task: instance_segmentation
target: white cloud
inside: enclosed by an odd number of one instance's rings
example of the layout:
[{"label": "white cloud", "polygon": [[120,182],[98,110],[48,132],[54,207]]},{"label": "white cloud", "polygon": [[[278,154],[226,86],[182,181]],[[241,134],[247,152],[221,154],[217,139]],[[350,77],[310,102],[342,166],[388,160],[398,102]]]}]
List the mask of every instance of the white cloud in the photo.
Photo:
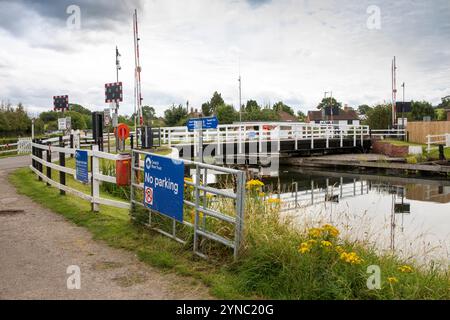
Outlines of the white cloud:
[{"label": "white cloud", "polygon": [[[143,103],[156,106],[159,114],[170,104],[184,103],[189,100],[191,106],[199,108],[201,103],[209,99],[215,90],[221,92],[226,101],[236,106],[238,102],[238,74],[240,68],[242,76],[243,99],[255,99],[262,103],[273,103],[281,99],[305,110],[313,108],[322,97],[324,91],[331,91],[341,102],[353,104],[381,102],[390,98],[390,63],[393,56],[397,55],[399,67],[399,81],[407,82],[407,99],[427,99],[436,104],[442,96],[450,94],[450,47],[448,40],[450,33],[450,4],[446,1],[400,1],[393,4],[389,1],[302,1],[286,0],[261,2],[209,0],[161,1],[144,2],[139,12],[141,44]],[[94,108],[103,108],[103,84],[115,80],[114,50],[117,43],[122,55],[120,76],[125,86],[125,101],[120,112],[129,114],[133,109],[133,81],[132,5],[125,1],[124,12],[129,9],[129,14],[120,14],[120,20],[113,20],[105,14],[108,23],[101,24],[101,11],[81,6],[82,16],[87,17],[80,31],[68,31],[62,22],[65,12],[56,18],[42,15],[43,9],[26,6],[19,7],[28,24],[16,21],[0,22],[0,99],[8,99],[14,102],[21,101],[35,110],[50,108],[52,95],[68,93],[72,101]],[[374,4],[381,8],[381,30],[370,30],[366,28],[367,7]],[[19,5],[3,7],[2,1],[0,11],[10,10],[10,14],[16,14]],[[7,29],[14,24],[14,32]]]}]

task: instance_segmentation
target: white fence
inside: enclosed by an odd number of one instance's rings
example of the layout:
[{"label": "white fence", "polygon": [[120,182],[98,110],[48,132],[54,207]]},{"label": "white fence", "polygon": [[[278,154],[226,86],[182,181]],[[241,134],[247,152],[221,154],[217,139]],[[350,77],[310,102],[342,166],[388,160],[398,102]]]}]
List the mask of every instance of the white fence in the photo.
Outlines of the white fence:
[{"label": "white fence", "polygon": [[[92,150],[86,150],[91,160],[91,171],[89,172],[90,194],[86,194],[79,190],[65,185],[65,175],[67,174],[76,177],[76,170],[65,166],[61,162],[58,164],[54,163],[57,159],[51,159],[53,153],[60,153],[59,159],[65,159],[66,155],[75,155],[76,148],[59,147],[51,145],[45,145],[36,143],[32,143],[36,153],[31,156],[33,163],[30,168],[33,172],[50,185],[57,188],[62,191],[69,193],[91,202],[94,211],[98,211],[100,204],[121,208],[130,209],[130,202],[107,199],[100,196],[100,184],[103,182],[116,183],[116,177],[103,174],[100,170],[99,163],[101,159],[116,161],[121,156],[98,151],[98,146],[94,145]],[[59,182],[52,179],[51,171],[47,170],[46,175],[42,170],[42,166],[55,170],[59,173]],[[46,158],[42,157],[45,152]]]},{"label": "white fence", "polygon": [[371,134],[371,136],[385,138],[395,138],[406,139],[407,135],[406,130],[404,129],[372,129],[374,130],[370,130]]},{"label": "white fence", "polygon": [[[183,225],[192,227],[194,231],[194,253],[206,259],[207,257],[200,249],[201,237],[220,243],[233,249],[235,258],[237,256],[241,241],[243,232],[245,188],[245,175],[242,171],[195,162],[183,160],[187,165],[195,167],[195,172],[193,182],[186,181],[185,183],[193,188],[193,199],[184,199],[184,205],[195,209],[195,219],[193,223],[185,221]],[[143,191],[143,184],[136,180],[136,176],[142,175],[144,168],[144,161],[139,159],[139,155],[151,154],[137,150],[132,150],[130,196],[129,201],[114,200],[101,195],[100,187],[103,182],[116,184],[116,177],[101,171],[100,161],[105,160],[114,161],[123,160],[122,156],[99,151],[97,145],[92,145],[92,150],[86,150],[90,163],[88,175],[88,182],[90,194],[80,191],[86,188],[76,188],[71,180],[70,187],[66,182],[66,175],[72,176],[76,183],[83,184],[76,181],[76,169],[65,166],[66,158],[74,155],[78,149],[54,145],[56,139],[49,139],[42,143],[31,143],[32,151],[30,169],[44,182],[60,190],[61,194],[68,193],[90,202],[92,207],[92,211],[99,211],[99,206],[103,205],[127,209],[131,209],[133,205],[144,206],[143,202],[136,201],[136,190]],[[235,188],[230,190],[209,186],[207,179],[201,179],[208,176],[208,172],[216,172],[232,175],[235,182]],[[231,224],[235,227],[234,237],[230,239],[220,235],[207,228],[206,217],[211,217]],[[208,205],[212,201],[207,201],[211,195],[217,197],[224,197],[231,200],[234,205],[234,214],[225,213],[220,207],[214,208]],[[177,222],[173,220],[173,230],[169,232],[156,228],[153,229],[178,241],[183,242],[176,234]],[[159,213],[149,211],[149,222],[148,226],[152,227],[151,217]],[[64,146],[64,139],[57,138],[60,144]],[[58,154],[59,158],[51,158]]]},{"label": "white fence", "polygon": [[[216,143],[220,152],[219,144],[230,142],[239,142],[240,146],[246,142],[259,142],[261,148],[262,143],[274,141],[276,142],[289,140],[295,142],[295,147],[297,150],[299,141],[309,141],[311,149],[314,149],[316,140],[326,140],[326,148],[329,148],[329,141],[333,139],[340,141],[340,146],[344,147],[344,141],[349,139],[353,141],[353,145],[357,147],[357,140],[363,142],[364,138],[370,136],[370,130],[368,126],[352,125],[340,125],[297,123],[263,122],[257,122],[255,123],[245,123],[229,125],[219,125],[217,129],[209,129],[203,130],[203,139],[205,143]],[[161,130],[161,143],[166,144],[170,146],[178,144],[195,144],[198,140],[198,131],[190,131],[185,127],[164,127],[159,130]]]},{"label": "white fence", "polygon": [[427,152],[429,152],[433,149],[437,148],[438,145],[445,145],[446,147],[450,147],[450,133],[446,133],[448,134],[434,135],[428,135],[426,136],[427,140]]}]

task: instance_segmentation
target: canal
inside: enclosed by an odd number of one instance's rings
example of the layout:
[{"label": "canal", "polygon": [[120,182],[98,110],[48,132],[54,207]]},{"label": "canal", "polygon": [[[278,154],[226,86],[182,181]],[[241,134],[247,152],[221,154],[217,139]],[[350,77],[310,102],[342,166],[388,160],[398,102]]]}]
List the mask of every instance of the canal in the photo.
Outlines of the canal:
[{"label": "canal", "polygon": [[339,227],[345,238],[362,242],[382,252],[388,253],[393,251],[404,258],[413,258],[421,264],[439,260],[447,264],[449,260],[450,244],[450,179],[425,179],[378,174],[365,171],[364,174],[332,171],[314,171],[309,168],[293,167],[283,167],[269,177],[265,175],[259,178],[265,183],[264,191],[272,197],[280,197],[280,207],[284,215],[291,218],[302,227],[312,226],[322,223],[331,223]]}]

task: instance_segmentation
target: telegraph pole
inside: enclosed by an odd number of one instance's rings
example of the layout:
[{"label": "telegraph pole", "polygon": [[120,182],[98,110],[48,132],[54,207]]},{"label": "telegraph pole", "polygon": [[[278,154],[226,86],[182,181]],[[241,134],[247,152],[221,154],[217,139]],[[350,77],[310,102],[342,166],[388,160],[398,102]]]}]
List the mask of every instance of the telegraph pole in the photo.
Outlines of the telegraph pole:
[{"label": "telegraph pole", "polygon": [[[119,59],[121,56],[118,50],[118,48],[116,45],[116,82],[119,82],[119,70],[121,70],[120,61],[120,59]],[[116,129],[115,135],[116,149],[116,153],[119,149],[119,142],[118,133]],[[115,114],[115,118],[118,123],[118,117],[119,101],[116,101]],[[108,133],[108,140],[109,138],[109,131]],[[108,143],[108,148],[109,146],[109,141]]]},{"label": "telegraph pole", "polygon": [[241,94],[241,76],[239,73],[238,83],[239,81],[239,114],[240,124],[242,121],[242,104],[241,97],[242,99]]},{"label": "telegraph pole", "polygon": [[402,129],[404,129],[405,128],[404,123],[404,109],[405,103],[404,105],[405,101],[405,83],[404,81],[402,85],[403,91],[403,101],[401,113],[402,119]]},{"label": "telegraph pole", "polygon": [[396,57],[394,56],[392,63],[392,125],[393,129],[395,127],[396,117],[396,97],[397,93],[396,80],[396,69],[397,71],[396,62]]}]

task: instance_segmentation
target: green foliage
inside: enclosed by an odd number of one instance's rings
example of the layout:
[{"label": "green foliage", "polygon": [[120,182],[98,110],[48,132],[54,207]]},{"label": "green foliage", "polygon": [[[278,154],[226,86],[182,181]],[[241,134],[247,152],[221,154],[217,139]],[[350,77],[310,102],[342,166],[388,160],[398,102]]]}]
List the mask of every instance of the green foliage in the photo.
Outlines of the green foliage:
[{"label": "green foliage", "polygon": [[273,110],[277,112],[282,111],[287,112],[289,114],[294,116],[295,114],[293,109],[289,106],[285,104],[281,101],[280,101],[276,103],[272,106]]},{"label": "green foliage", "polygon": [[164,114],[165,118],[166,125],[170,127],[171,126],[179,126],[183,125],[187,122],[188,114],[185,108],[181,105],[178,106],[172,105],[169,109],[165,110]]},{"label": "green foliage", "polygon": [[69,104],[69,110],[75,112],[79,113],[84,115],[91,116],[92,112],[88,109],[78,104]]},{"label": "green foliage", "polygon": [[255,100],[248,100],[245,105],[244,109],[246,113],[256,113],[260,111],[261,109],[261,108]]},{"label": "green foliage", "polygon": [[446,109],[441,108],[437,108],[433,110],[435,114],[434,117],[437,121],[446,121],[447,119],[447,114]]},{"label": "green foliage", "polygon": [[321,110],[326,107],[331,107],[335,108],[336,107],[340,109],[342,108],[342,104],[338,102],[337,101],[334,97],[326,97],[328,98],[323,98],[319,105],[318,104],[317,109]]},{"label": "green foliage", "polygon": [[18,136],[29,135],[31,132],[31,120],[28,116],[23,105],[20,102],[15,108],[10,104],[1,103],[0,108],[0,136]]},{"label": "green foliage", "polygon": [[297,112],[297,116],[299,120],[299,121],[304,122],[306,122],[307,117],[305,113],[300,110],[298,111]]},{"label": "green foliage", "polygon": [[371,129],[386,129],[390,127],[391,127],[391,106],[386,104],[382,105],[378,105],[373,108],[369,109],[366,115],[368,117],[367,118],[364,122],[365,125],[369,125]]},{"label": "green foliage", "polygon": [[439,104],[438,108],[449,109],[450,109],[450,96],[445,96],[447,97],[444,97],[440,100],[442,101],[441,104]]},{"label": "green foliage", "polygon": [[220,105],[217,109],[217,116],[220,124],[230,124],[239,119],[239,115],[236,111],[233,106],[223,104],[225,105]]},{"label": "green foliage", "polygon": [[154,120],[155,116],[155,111],[154,107],[148,106],[143,106],[142,109],[143,120],[144,124],[150,125],[152,120]]},{"label": "green foliage", "polygon": [[432,106],[429,102],[423,101],[413,101],[412,104],[412,110],[411,114],[412,120],[418,121],[422,121],[424,117],[428,116],[432,118],[433,120],[435,116],[435,112]]},{"label": "green foliage", "polygon": [[365,115],[370,111],[371,107],[365,104],[358,106],[357,110],[360,115]]},{"label": "green foliage", "polygon": [[202,110],[202,114],[205,116],[209,116],[215,114],[217,115],[218,109],[220,107],[224,105],[225,105],[225,103],[221,95],[221,94],[216,91],[215,91],[212,96],[210,100],[210,101],[203,103],[201,108]]}]

